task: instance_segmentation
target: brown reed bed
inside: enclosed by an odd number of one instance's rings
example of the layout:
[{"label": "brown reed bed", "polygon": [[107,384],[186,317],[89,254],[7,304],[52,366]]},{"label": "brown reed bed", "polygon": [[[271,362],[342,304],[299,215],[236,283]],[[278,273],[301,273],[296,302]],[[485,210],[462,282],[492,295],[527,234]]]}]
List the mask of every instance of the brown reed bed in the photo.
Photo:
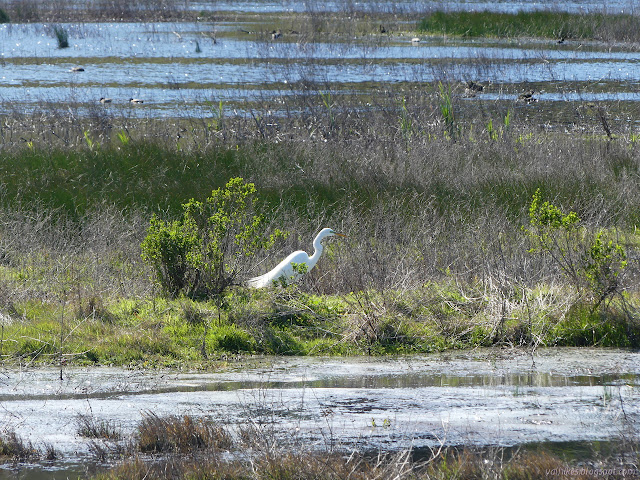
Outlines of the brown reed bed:
[{"label": "brown reed bed", "polygon": [[138,428],[138,450],[144,451],[147,436],[152,429],[154,438],[179,438],[180,448],[174,443],[168,449],[150,450],[161,455],[147,456],[136,455],[92,477],[99,480],[152,478],[163,479],[212,478],[239,479],[346,479],[454,479],[484,478],[537,480],[549,477],[591,479],[603,477],[613,479],[633,478],[637,473],[637,443],[628,444],[614,455],[603,457],[596,454],[589,459],[566,460],[544,448],[523,448],[519,449],[450,447],[436,448],[417,455],[409,449],[396,453],[368,453],[332,451],[311,451],[304,449],[292,449],[273,438],[265,440],[266,431],[254,428],[243,429],[236,433],[224,433],[227,429],[221,426],[214,442],[194,442],[204,422],[186,417],[152,417],[148,415]]}]

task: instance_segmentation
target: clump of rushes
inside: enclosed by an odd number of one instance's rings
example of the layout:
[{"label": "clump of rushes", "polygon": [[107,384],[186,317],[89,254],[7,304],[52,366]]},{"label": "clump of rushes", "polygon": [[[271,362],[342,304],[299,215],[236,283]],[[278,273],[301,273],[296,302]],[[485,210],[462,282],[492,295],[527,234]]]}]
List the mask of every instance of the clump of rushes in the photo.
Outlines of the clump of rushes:
[{"label": "clump of rushes", "polygon": [[24,442],[14,431],[10,431],[0,436],[0,460],[3,457],[13,460],[23,461],[34,458],[38,458],[40,455],[36,448],[29,442]]},{"label": "clump of rushes", "polygon": [[138,448],[141,452],[152,453],[182,453],[186,454],[195,451],[205,449],[229,449],[232,444],[231,436],[221,427],[216,426],[204,419],[197,419],[187,415],[181,416],[169,416],[161,417],[151,412],[146,412],[138,427],[137,438]]},{"label": "clump of rushes", "polygon": [[68,36],[68,32],[63,28],[59,26],[54,26],[54,33],[58,43],[58,48],[62,49],[67,48],[69,47]]},{"label": "clump of rushes", "polygon": [[77,430],[78,435],[88,438],[114,440],[119,440],[122,436],[121,429],[115,422],[107,420],[96,420],[92,415],[79,415],[76,420]]},{"label": "clump of rushes", "polygon": [[[274,435],[260,428],[240,428],[237,442],[225,443],[224,450],[231,449],[230,455],[220,455],[220,450],[203,450],[200,445],[194,443],[186,445],[186,451],[166,451],[151,458],[137,456],[131,457],[108,470],[91,478],[103,480],[153,478],[157,480],[214,479],[239,480],[293,480],[304,479],[333,480],[349,478],[353,480],[392,479],[398,480],[425,479],[441,480],[455,478],[526,478],[532,480],[547,479],[550,473],[560,472],[558,477],[564,479],[563,471],[580,471],[580,478],[586,480],[597,479],[599,471],[611,468],[624,469],[620,464],[622,454],[598,460],[599,469],[582,468],[542,449],[522,449],[514,453],[502,448],[485,448],[479,449],[451,447],[433,449],[424,462],[413,459],[413,451],[409,449],[383,455],[367,455],[354,451],[344,454],[332,447],[331,451],[301,449],[299,444],[293,449],[280,444]],[[629,457],[634,458],[634,449],[629,447]],[[633,468],[630,460],[627,467],[632,472]]]}]

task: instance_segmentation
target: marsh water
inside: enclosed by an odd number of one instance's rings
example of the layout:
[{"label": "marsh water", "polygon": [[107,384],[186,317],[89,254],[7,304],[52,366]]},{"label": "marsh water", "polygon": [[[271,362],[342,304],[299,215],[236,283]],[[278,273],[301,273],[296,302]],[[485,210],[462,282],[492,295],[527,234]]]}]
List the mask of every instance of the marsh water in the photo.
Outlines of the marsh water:
[{"label": "marsh water", "polygon": [[[405,21],[404,30],[414,31],[423,12],[443,6],[437,2],[321,2],[248,0],[239,2],[191,2],[188,8],[216,14],[221,20],[186,23],[85,23],[56,25],[68,33],[70,47],[59,48],[52,24],[0,24],[0,111],[30,113],[50,109],[71,115],[99,115],[104,113],[128,117],[162,118],[214,116],[221,100],[230,114],[247,114],[259,105],[274,114],[280,113],[282,98],[336,91],[365,96],[371,88],[417,85],[434,81],[457,82],[472,80],[487,84],[484,93],[469,101],[478,102],[514,101],[526,84],[536,86],[539,101],[550,106],[564,102],[604,100],[637,103],[640,99],[640,50],[638,46],[597,42],[520,39],[491,40],[421,36],[418,42],[411,42],[414,36],[398,33],[372,34],[346,30],[342,34],[314,35],[283,28],[281,36],[274,40],[269,32],[294,23],[295,14],[321,11],[342,13],[346,7],[365,11],[373,17],[396,11],[416,21]],[[549,8],[580,12],[602,11],[602,1],[577,0],[573,2],[526,2],[526,9]],[[468,0],[445,6],[451,8],[515,11],[525,8],[522,2],[506,1],[488,3]],[[634,12],[633,1],[606,2],[608,12]],[[141,98],[145,104],[131,105],[129,98]],[[102,97],[113,99],[107,106],[98,101]],[[72,67],[83,67],[83,72],[71,72]]]},{"label": "marsh water", "polygon": [[392,451],[410,448],[418,451],[441,445],[513,446],[539,444],[573,449],[590,442],[616,442],[640,425],[640,353],[622,350],[565,348],[534,351],[492,349],[421,356],[384,358],[248,358],[214,373],[132,370],[109,368],[63,369],[63,380],[58,369],[3,369],[0,385],[0,414],[2,425],[37,446],[51,445],[61,454],[58,461],[36,465],[4,465],[6,475],[24,478],[77,478],[92,461],[90,440],[77,434],[80,414],[117,425],[125,436],[130,435],[145,414],[197,416],[231,427],[250,424],[266,429],[284,445],[304,442],[305,447]]}]

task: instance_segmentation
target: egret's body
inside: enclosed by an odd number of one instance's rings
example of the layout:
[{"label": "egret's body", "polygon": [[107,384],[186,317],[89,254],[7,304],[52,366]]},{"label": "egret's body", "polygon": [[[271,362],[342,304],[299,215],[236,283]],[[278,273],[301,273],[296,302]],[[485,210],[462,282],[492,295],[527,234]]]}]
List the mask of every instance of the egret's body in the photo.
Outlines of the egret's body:
[{"label": "egret's body", "polygon": [[322,240],[327,237],[336,235],[341,236],[345,235],[335,232],[329,228],[325,228],[318,233],[313,242],[314,252],[310,257],[306,252],[300,250],[292,253],[283,260],[274,268],[270,271],[262,275],[250,279],[247,283],[250,287],[261,288],[271,285],[275,282],[283,281],[287,284],[297,281],[305,272],[309,272],[317,263],[323,251]]}]

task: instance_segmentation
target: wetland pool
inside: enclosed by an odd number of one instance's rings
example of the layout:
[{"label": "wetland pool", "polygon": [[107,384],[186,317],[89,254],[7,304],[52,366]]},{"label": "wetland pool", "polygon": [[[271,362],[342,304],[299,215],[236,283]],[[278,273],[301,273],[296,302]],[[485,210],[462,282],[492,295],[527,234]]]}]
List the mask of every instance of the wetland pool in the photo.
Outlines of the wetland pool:
[{"label": "wetland pool", "polygon": [[[228,112],[247,116],[256,109],[284,115],[282,104],[302,95],[315,96],[319,103],[323,92],[344,92],[365,98],[374,90],[396,89],[441,81],[454,85],[471,80],[484,83],[487,88],[472,101],[489,105],[498,102],[515,103],[518,94],[535,86],[541,104],[590,101],[594,94],[605,95],[606,101],[636,105],[640,100],[640,52],[637,45],[611,44],[600,42],[567,41],[561,45],[553,39],[467,39],[420,35],[420,42],[411,42],[419,15],[404,33],[382,35],[322,34],[286,31],[276,41],[267,33],[286,20],[278,17],[301,7],[310,8],[305,2],[289,8],[287,3],[253,1],[234,4],[238,14],[229,16],[224,3],[214,5],[229,18],[220,21],[147,23],[63,23],[56,26],[68,32],[70,48],[58,48],[53,24],[0,24],[0,113],[32,113],[50,109],[84,117],[167,118],[195,117],[210,118],[217,114],[212,106],[223,100]],[[372,2],[372,14],[385,12],[393,5],[389,2]],[[130,105],[129,98],[143,99],[143,105]],[[105,106],[98,101],[104,97],[113,101]],[[499,2],[495,5],[516,6],[514,2]],[[611,87],[604,93],[600,86],[604,82]],[[256,24],[256,12],[266,15]],[[72,67],[83,67],[82,72],[71,72]],[[474,8],[474,1],[460,8]]]},{"label": "wetland pool", "polygon": [[131,435],[145,414],[199,416],[224,426],[261,425],[287,445],[302,442],[308,447],[366,451],[397,451],[409,448],[419,451],[443,445],[492,446],[516,447],[522,445],[583,445],[592,442],[614,442],[640,427],[640,352],[585,348],[542,349],[535,352],[495,349],[454,352],[419,357],[293,358],[246,358],[216,373],[133,370],[103,367],[63,369],[63,381],[58,369],[3,370],[0,385],[0,413],[2,425],[38,448],[51,444],[59,454],[59,460],[41,465],[5,465],[0,472],[20,479],[75,478],[84,474],[85,465],[93,461],[89,440],[78,435],[78,416],[86,416],[118,425],[125,436]]}]

